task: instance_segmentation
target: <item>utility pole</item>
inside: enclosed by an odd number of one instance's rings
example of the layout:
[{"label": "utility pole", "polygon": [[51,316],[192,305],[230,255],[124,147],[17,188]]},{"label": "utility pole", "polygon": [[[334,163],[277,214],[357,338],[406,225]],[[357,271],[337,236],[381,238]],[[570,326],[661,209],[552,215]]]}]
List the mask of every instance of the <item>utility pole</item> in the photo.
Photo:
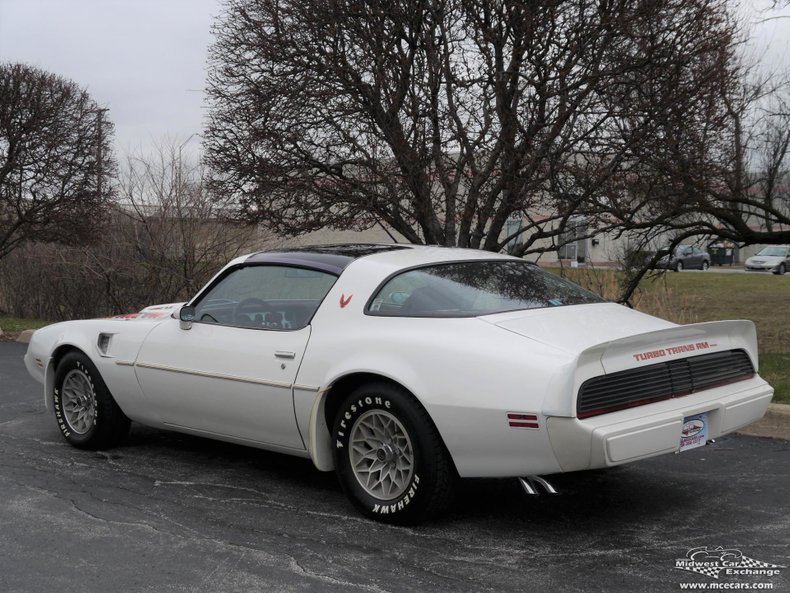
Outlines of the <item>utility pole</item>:
[{"label": "utility pole", "polygon": [[107,108],[96,108],[97,118],[97,194],[98,200],[100,203],[102,199],[103,179],[103,155],[102,151],[103,143],[103,114],[110,110]]},{"label": "utility pole", "polygon": [[177,204],[179,208],[181,207],[182,187],[182,150],[189,142],[192,138],[199,135],[197,132],[191,134],[186,140],[179,145],[178,150],[178,155],[176,175],[176,183],[177,181],[176,192]]}]

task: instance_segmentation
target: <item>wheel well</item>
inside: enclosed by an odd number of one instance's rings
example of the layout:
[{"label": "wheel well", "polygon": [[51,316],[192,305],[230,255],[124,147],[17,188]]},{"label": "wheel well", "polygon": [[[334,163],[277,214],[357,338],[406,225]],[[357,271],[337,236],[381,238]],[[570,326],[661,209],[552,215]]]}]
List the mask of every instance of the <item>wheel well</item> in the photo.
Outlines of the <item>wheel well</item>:
[{"label": "wheel well", "polygon": [[[416,404],[425,409],[417,397],[407,388],[393,379],[374,373],[354,373],[343,377],[335,382],[325,396],[324,409],[324,416],[327,427],[331,434],[334,418],[345,396],[358,387],[364,384],[374,382],[384,382],[405,390],[413,399]],[[426,409],[426,415],[439,436],[442,445],[456,473],[455,462],[448,450],[443,438],[431,416]]]},{"label": "wheel well", "polygon": [[344,397],[355,389],[364,384],[374,382],[385,382],[405,389],[405,387],[392,379],[373,373],[354,373],[345,376],[336,381],[331,387],[325,397],[324,411],[327,426],[331,432],[335,415]]},{"label": "wheel well", "polygon": [[55,350],[50,358],[49,365],[45,373],[45,402],[48,409],[51,409],[56,371],[57,367],[64,356],[70,352],[78,352],[83,353],[80,349],[72,345],[62,345]]},{"label": "wheel well", "polygon": [[57,348],[53,353],[51,360],[54,369],[56,369],[58,365],[64,356],[68,353],[72,351],[78,352],[84,354],[84,352],[77,347],[72,345],[62,345]]}]

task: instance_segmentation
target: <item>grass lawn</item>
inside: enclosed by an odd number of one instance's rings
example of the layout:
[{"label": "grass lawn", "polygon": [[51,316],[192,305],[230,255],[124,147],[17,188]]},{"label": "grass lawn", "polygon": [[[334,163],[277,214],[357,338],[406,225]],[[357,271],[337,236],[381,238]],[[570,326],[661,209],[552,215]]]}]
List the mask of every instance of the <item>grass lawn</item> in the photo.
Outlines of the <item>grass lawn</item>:
[{"label": "grass lawn", "polygon": [[48,321],[24,319],[4,316],[0,316],[0,329],[2,329],[4,333],[17,333],[27,329],[37,329],[52,323]]},{"label": "grass lawn", "polygon": [[[669,273],[646,277],[640,286],[639,294],[633,299],[637,309],[679,323],[688,323],[732,319],[747,319],[756,322],[760,355],[760,373],[777,390],[773,401],[790,404],[790,277],[780,277],[768,274],[720,273],[698,272]],[[609,298],[616,298],[618,273],[610,270],[575,270],[566,270],[566,275],[575,281]]]},{"label": "grass lawn", "polygon": [[764,353],[760,355],[760,375],[773,386],[775,390],[774,402],[790,404],[790,354]]},{"label": "grass lawn", "polygon": [[[647,279],[642,285],[646,292],[668,290],[683,311],[678,311],[678,316],[693,315],[695,321],[706,321],[730,319],[750,319],[756,323],[761,353],[779,353],[790,354],[790,278],[764,274],[730,274],[710,272],[700,273],[667,273],[656,280]],[[670,315],[666,317],[674,321]]]}]

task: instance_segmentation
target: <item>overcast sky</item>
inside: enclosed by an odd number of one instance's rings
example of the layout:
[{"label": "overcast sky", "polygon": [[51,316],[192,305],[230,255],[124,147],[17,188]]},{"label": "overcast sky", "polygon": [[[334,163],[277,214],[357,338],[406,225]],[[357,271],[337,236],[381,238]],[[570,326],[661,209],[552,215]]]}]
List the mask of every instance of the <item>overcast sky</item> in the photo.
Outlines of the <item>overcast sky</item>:
[{"label": "overcast sky", "polygon": [[[210,27],[214,16],[220,12],[221,0],[0,0],[0,61],[22,61],[69,78],[86,87],[97,102],[110,108],[109,115],[116,127],[116,147],[122,152],[150,147],[152,141],[168,137],[180,143],[202,128],[203,100],[207,48],[211,40]],[[194,137],[186,147],[196,149],[200,139]]]},{"label": "overcast sky", "polygon": [[[176,142],[183,142],[202,128],[204,86],[207,48],[211,40],[210,27],[214,17],[221,11],[221,0],[0,0],[0,61],[26,62],[71,79],[85,87],[100,104],[110,108],[110,115],[116,126],[116,146],[121,154],[130,150],[147,149],[154,141],[167,137]],[[790,8],[764,15],[785,17],[754,25],[757,37],[755,55],[761,55],[765,63],[775,65],[790,64]],[[199,144],[199,138],[191,138],[185,150],[194,152]],[[748,0],[747,4],[769,5],[771,0]],[[763,18],[752,12],[749,19],[755,22]]]}]

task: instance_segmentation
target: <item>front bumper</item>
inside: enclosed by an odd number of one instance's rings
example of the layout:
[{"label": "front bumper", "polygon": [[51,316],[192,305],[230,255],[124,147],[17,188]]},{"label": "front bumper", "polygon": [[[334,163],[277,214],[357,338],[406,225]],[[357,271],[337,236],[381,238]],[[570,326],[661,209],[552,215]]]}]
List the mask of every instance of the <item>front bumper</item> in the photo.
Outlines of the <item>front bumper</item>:
[{"label": "front bumper", "polygon": [[752,264],[750,265],[745,265],[744,270],[748,272],[774,272],[778,270],[779,264]]},{"label": "front bumper", "polygon": [[[756,375],[750,380],[705,391],[695,394],[581,420],[575,418],[551,417],[547,418],[547,428],[553,451],[563,471],[573,471],[614,466],[679,450],[684,418],[703,413],[708,413],[708,438],[712,439],[734,431],[758,420],[763,416],[773,396],[773,388]],[[734,392],[733,387],[741,387]]]}]

